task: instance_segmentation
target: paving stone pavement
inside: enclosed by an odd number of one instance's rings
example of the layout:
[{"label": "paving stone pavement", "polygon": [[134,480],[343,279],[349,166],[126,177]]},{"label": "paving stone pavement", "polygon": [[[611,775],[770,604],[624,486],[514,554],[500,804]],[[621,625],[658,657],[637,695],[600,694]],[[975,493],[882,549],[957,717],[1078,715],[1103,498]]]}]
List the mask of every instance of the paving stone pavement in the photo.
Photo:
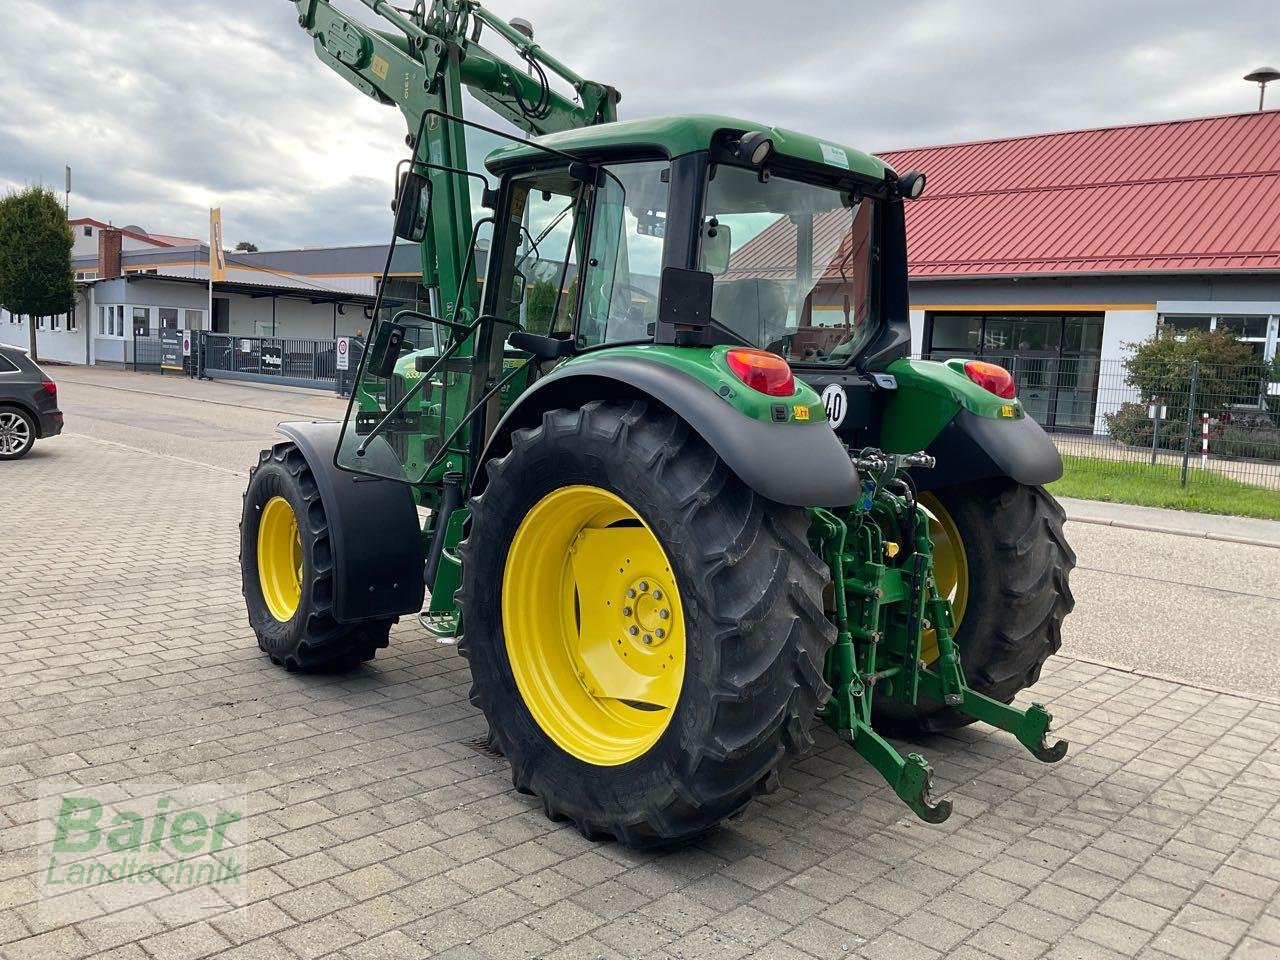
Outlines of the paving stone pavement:
[{"label": "paving stone pavement", "polygon": [[[923,745],[956,809],[946,824],[928,827],[907,813],[868,766],[824,730],[779,790],[703,841],[674,853],[640,853],[586,841],[512,790],[506,765],[479,747],[485,723],[467,701],[468,671],[454,651],[402,622],[375,663],[348,675],[304,678],[269,666],[245,625],[238,580],[236,529],[243,480],[225,470],[66,435],[0,472],[0,957],[11,960],[101,956],[130,960],[229,958],[678,958],[1056,958],[1280,958],[1280,706],[1056,657],[1035,692],[1053,711],[1073,750],[1060,765],[1040,766],[1003,735],[970,728]],[[130,787],[165,780],[243,784],[248,807],[247,899],[179,922],[184,893],[159,886],[138,897],[49,895],[41,885],[36,798],[44,781]]]}]

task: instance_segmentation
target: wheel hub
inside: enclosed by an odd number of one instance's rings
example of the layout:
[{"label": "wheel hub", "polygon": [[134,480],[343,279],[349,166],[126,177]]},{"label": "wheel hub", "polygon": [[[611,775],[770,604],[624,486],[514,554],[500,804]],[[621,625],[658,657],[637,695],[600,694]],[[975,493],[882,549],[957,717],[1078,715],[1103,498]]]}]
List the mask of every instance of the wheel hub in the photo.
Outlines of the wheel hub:
[{"label": "wheel hub", "polygon": [[568,753],[598,766],[626,763],[647,751],[666,730],[680,695],[685,665],[685,639],[679,593],[666,555],[655,535],[630,505],[609,491],[589,486],[571,486],[550,492],[525,515],[508,552],[502,591],[503,625],[509,662],[524,703],[543,732]]},{"label": "wheel hub", "polygon": [[264,600],[272,616],[279,622],[287,623],[294,617],[300,604],[303,578],[303,553],[299,527],[291,505],[282,496],[274,496],[263,506],[259,521],[257,551],[259,581]]}]

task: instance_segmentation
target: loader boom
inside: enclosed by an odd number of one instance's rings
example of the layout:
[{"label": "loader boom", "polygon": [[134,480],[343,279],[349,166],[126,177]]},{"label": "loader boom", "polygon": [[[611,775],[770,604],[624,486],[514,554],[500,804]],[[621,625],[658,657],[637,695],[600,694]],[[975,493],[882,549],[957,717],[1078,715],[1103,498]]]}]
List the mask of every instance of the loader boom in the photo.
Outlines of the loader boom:
[{"label": "loader boom", "polygon": [[[615,120],[619,95],[613,88],[582,78],[512,26],[472,0],[435,0],[428,6],[419,0],[407,14],[384,0],[360,0],[386,23],[388,29],[377,29],[338,10],[330,0],[294,0],[300,25],[313,37],[318,58],[372,100],[398,107],[406,119],[412,163],[433,185],[425,237],[421,243],[422,284],[434,293],[439,314],[467,324],[477,316],[478,287],[474,262],[468,257],[474,228],[466,175],[468,160],[463,126],[436,115],[464,116],[463,89],[483,105],[530,135],[541,135]],[[522,63],[519,67],[487,49],[481,42],[486,29],[508,43]],[[548,84],[548,70],[575,90],[576,101],[564,96]]]}]

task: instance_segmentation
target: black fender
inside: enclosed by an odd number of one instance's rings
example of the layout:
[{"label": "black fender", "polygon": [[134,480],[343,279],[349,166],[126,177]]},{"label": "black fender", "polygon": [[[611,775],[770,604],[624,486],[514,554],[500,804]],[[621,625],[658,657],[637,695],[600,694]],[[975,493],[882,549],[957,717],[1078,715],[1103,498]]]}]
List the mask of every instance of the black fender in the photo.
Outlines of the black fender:
[{"label": "black fender", "polygon": [[[722,397],[692,377],[658,361],[635,357],[606,357],[588,363],[563,366],[536,382],[506,413],[489,439],[479,461],[481,465],[509,451],[511,434],[517,429],[537,424],[546,410],[579,407],[594,400],[633,398],[655,400],[687,422],[746,484],[766,499],[793,506],[840,506],[855,503],[860,494],[859,477],[847,452],[826,420],[809,424],[761,422],[738,412]],[[478,468],[472,491],[479,493],[488,477],[484,470]]]},{"label": "black fender", "polygon": [[334,568],[334,618],[345,623],[419,613],[424,603],[424,560],[419,518],[410,488],[403,484],[339,470],[333,462],[341,431],[340,421],[284,422],[276,429],[298,447],[315,477],[329,526]]},{"label": "black fender", "polygon": [[985,479],[1006,477],[1025,485],[1044,485],[1060,478],[1063,472],[1063,464],[1058,450],[1048,435],[1038,423],[1029,417],[1011,420],[982,417],[962,408],[928,446],[927,451],[938,459],[933,470],[914,470],[911,475],[920,489],[929,490]]}]

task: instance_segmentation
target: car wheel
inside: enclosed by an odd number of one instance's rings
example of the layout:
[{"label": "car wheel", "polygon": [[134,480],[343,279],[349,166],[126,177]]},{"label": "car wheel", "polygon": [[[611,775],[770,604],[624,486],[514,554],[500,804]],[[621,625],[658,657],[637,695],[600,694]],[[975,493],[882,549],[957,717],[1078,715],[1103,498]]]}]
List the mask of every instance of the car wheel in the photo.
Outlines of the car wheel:
[{"label": "car wheel", "polygon": [[19,460],[29,453],[34,444],[36,436],[35,424],[32,418],[24,411],[15,407],[0,406],[0,460]]}]

